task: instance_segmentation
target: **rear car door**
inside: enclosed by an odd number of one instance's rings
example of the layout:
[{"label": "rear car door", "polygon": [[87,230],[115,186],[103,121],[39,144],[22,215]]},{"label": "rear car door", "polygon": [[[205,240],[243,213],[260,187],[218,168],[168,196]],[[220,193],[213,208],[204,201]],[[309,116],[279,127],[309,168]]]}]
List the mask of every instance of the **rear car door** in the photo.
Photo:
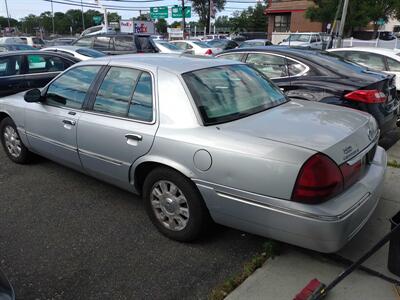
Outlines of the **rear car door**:
[{"label": "rear car door", "polygon": [[85,100],[88,96],[91,87],[102,66],[80,66],[69,70],[52,82],[44,93],[44,100],[39,103],[28,103],[26,106],[25,128],[29,143],[34,151],[47,157],[53,160],[64,164],[76,169],[81,169],[81,165],[77,149],[77,123],[82,112],[82,107]]},{"label": "rear car door", "polygon": [[90,36],[88,37],[84,37],[80,39],[73,43],[74,46],[84,47],[89,48],[93,48],[93,45],[94,37]]},{"label": "rear car door", "polygon": [[155,102],[154,79],[150,72],[129,68],[113,66],[109,68],[97,92],[93,94],[89,110],[82,113],[79,120],[78,133],[77,137],[80,159],[85,170],[93,176],[127,189],[131,189],[129,178],[129,171],[134,161],[148,152],[151,147],[158,127],[155,115]]},{"label": "rear car door", "polygon": [[93,49],[104,53],[110,55],[115,54],[114,49],[114,42],[111,36],[96,36],[93,45]]},{"label": "rear car door", "polygon": [[290,80],[288,71],[286,58],[283,56],[267,53],[253,53],[251,52],[247,54],[245,62],[258,70],[270,79],[282,89],[280,90],[287,91],[290,87]]},{"label": "rear car door", "polygon": [[23,64],[23,56],[19,55],[8,55],[0,57],[0,97],[1,97],[17,93],[27,89],[26,81],[24,79],[25,77],[23,69],[24,69]]},{"label": "rear car door", "polygon": [[43,53],[29,54],[25,56],[26,58],[27,68],[25,78],[26,84],[29,89],[34,88],[40,88],[44,86],[48,83],[61,72],[70,67],[74,62],[60,57],[55,55]]}]

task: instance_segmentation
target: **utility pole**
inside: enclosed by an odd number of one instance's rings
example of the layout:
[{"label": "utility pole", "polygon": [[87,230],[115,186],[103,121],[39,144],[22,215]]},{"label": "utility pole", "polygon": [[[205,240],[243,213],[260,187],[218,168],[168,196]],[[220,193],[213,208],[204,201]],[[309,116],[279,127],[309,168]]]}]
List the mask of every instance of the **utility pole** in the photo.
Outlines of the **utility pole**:
[{"label": "utility pole", "polygon": [[213,0],[209,0],[209,19],[208,30],[208,34],[211,34],[211,19],[213,7]]},{"label": "utility pole", "polygon": [[84,13],[83,8],[83,4],[82,0],[81,1],[81,7],[82,21],[83,30],[82,31],[86,30],[85,29]]},{"label": "utility pole", "polygon": [[342,42],[343,36],[344,28],[346,21],[347,12],[349,0],[344,0],[343,10],[342,13],[339,30],[338,36],[337,43],[336,47],[339,48],[342,46]]},{"label": "utility pole", "polygon": [[9,30],[11,30],[10,19],[9,13],[8,9],[7,0],[5,0],[5,4],[7,16]]},{"label": "utility pole", "polygon": [[184,0],[182,0],[182,19],[183,35],[183,39],[185,39],[186,38],[185,33],[186,29],[185,31],[186,27],[185,16],[185,7]]},{"label": "utility pole", "polygon": [[52,16],[52,29],[53,35],[55,34],[55,30],[54,15],[53,4],[53,0],[51,0],[51,4]]}]

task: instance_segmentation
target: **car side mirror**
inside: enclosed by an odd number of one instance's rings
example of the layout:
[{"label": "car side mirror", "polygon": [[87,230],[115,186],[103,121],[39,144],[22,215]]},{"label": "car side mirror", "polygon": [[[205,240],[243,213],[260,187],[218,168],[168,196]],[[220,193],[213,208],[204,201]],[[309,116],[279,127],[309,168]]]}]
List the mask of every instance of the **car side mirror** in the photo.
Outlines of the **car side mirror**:
[{"label": "car side mirror", "polygon": [[42,101],[42,97],[41,92],[39,89],[35,88],[36,89],[32,89],[26,92],[24,96],[24,100],[29,103],[41,102]]}]

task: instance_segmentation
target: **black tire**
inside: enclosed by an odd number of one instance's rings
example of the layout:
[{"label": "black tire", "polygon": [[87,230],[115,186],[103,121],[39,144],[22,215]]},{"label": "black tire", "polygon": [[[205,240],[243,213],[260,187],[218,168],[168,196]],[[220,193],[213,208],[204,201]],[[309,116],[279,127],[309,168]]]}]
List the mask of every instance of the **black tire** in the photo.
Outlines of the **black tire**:
[{"label": "black tire", "polygon": [[[31,158],[31,154],[30,152],[25,146],[21,140],[17,129],[15,124],[12,120],[11,118],[7,117],[1,121],[0,126],[0,139],[4,149],[8,157],[14,162],[20,164],[26,164],[30,162]],[[5,136],[5,132],[7,128],[8,128],[11,127],[16,133],[19,140],[20,144],[21,151],[20,151],[19,155],[12,154],[8,147],[6,145]]]},{"label": "black tire", "polygon": [[[152,222],[161,233],[171,239],[184,242],[189,242],[199,238],[202,234],[212,223],[212,221],[207,208],[199,192],[193,182],[175,170],[165,167],[159,167],[150,172],[150,174],[146,177],[143,188],[143,196],[147,213]],[[167,181],[172,183],[179,189],[178,194],[182,193],[186,199],[189,214],[186,225],[182,230],[174,230],[168,229],[156,215],[156,210],[153,206],[151,200],[153,188],[161,181]]]}]

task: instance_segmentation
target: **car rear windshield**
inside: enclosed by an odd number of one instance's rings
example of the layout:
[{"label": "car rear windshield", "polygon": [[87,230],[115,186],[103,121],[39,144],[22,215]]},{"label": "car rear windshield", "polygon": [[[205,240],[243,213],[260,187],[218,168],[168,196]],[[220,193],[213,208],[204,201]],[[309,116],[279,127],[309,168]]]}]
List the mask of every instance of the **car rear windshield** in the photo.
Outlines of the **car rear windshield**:
[{"label": "car rear windshield", "polygon": [[280,89],[259,72],[246,65],[227,65],[197,70],[183,74],[182,76],[188,87],[200,113],[205,125],[209,125],[227,122],[248,116],[278,105],[288,101]]},{"label": "car rear windshield", "polygon": [[87,48],[81,48],[76,50],[77,53],[88,57],[92,57],[95,58],[105,56],[105,54],[99,51]]},{"label": "car rear windshield", "polygon": [[171,43],[165,42],[160,42],[159,44],[170,50],[180,51],[181,49],[179,48],[175,45]]}]

